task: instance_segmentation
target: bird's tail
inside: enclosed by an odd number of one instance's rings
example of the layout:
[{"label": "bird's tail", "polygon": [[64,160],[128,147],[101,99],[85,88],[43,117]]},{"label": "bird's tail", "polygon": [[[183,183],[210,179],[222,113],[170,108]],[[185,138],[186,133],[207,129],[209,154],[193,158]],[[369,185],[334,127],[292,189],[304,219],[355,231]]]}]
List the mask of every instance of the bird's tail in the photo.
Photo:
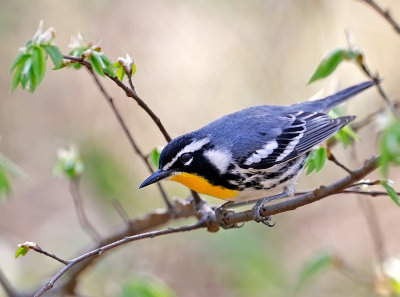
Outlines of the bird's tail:
[{"label": "bird's tail", "polygon": [[362,83],[349,87],[333,95],[326,97],[322,99],[308,102],[300,103],[302,110],[307,111],[327,111],[338,105],[370,87],[379,82],[367,81]]}]

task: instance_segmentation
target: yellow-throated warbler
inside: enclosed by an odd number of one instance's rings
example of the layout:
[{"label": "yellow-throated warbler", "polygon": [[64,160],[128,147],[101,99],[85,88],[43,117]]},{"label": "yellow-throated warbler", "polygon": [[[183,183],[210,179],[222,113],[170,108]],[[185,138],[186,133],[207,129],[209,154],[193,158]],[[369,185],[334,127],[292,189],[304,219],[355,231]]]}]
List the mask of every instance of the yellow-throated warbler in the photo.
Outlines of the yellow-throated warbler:
[{"label": "yellow-throated warbler", "polygon": [[[355,95],[372,86],[374,82],[369,81],[355,85],[323,99],[286,106],[277,106],[267,105],[251,107],[225,116],[197,130],[173,139],[161,152],[158,170],[141,184],[141,188],[166,178],[182,183],[194,191],[230,201],[238,201],[258,199],[280,193],[282,197],[294,195],[294,185],[302,172],[307,158],[312,148],[330,137],[355,118],[354,116],[347,116],[336,118],[329,117],[326,112]],[[263,205],[259,203],[258,208]]]}]

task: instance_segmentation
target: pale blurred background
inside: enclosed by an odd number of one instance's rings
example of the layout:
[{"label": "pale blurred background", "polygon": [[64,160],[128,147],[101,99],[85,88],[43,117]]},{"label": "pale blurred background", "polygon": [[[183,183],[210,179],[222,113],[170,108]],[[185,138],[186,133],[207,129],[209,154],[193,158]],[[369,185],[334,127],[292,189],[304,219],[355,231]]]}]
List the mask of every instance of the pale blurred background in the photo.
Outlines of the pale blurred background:
[{"label": "pale blurred background", "polygon": [[[384,78],[383,87],[394,100],[399,99],[399,68],[400,38],[382,18],[360,1],[348,0],[271,1],[253,0],[186,1],[168,0],[161,1],[59,0],[14,1],[0,0],[0,60],[0,151],[19,165],[30,177],[30,183],[13,181],[13,196],[0,204],[0,267],[16,288],[29,290],[44,282],[62,266],[52,260],[32,252],[23,258],[13,259],[17,244],[28,240],[37,242],[42,248],[68,259],[90,246],[90,239],[78,224],[66,180],[52,175],[57,149],[75,143],[80,147],[86,166],[82,189],[90,219],[105,237],[123,223],[111,205],[111,197],[117,199],[132,217],[164,205],[154,186],[138,191],[138,186],[148,173],[139,159],[135,156],[109,108],[86,72],[67,69],[52,72],[49,67],[45,79],[33,95],[19,89],[9,95],[9,66],[25,42],[33,36],[40,20],[45,20],[45,28],[55,26],[57,44],[66,54],[70,37],[81,31],[89,42],[101,39],[104,52],[113,60],[128,53],[135,59],[137,66],[134,82],[137,91],[161,119],[173,137],[197,128],[225,114],[257,104],[287,104],[305,100],[323,88],[326,94],[366,79],[353,63],[344,64],[328,79],[309,85],[307,81],[323,56],[337,47],[347,47],[345,29],[351,31],[356,42],[365,53],[367,65]],[[163,281],[179,296],[291,296],[303,263],[317,252],[326,249],[338,253],[351,267],[372,275],[377,260],[370,234],[357,196],[335,196],[275,217],[276,225],[273,229],[250,222],[242,228],[210,234],[203,230],[133,243],[108,254],[82,277],[79,290],[85,296],[120,296],[120,286],[136,276],[150,275]],[[110,82],[104,80],[140,146],[146,152],[165,143],[161,134],[143,111]],[[372,292],[331,269],[301,291],[298,296],[375,296]],[[399,210],[388,197],[364,198],[371,200],[377,212],[388,254],[400,255],[400,241],[396,227],[400,222]],[[361,139],[356,146],[358,161],[339,145],[335,150],[338,157],[350,167],[358,167],[364,158],[376,151],[375,127],[371,125],[360,133]],[[382,103],[375,90],[369,90],[347,105],[347,112],[361,117],[378,108]],[[302,178],[298,189],[309,189],[332,181],[344,175],[342,170],[329,163],[321,173]],[[163,183],[171,196],[187,197],[189,191],[177,184]],[[379,4],[391,9],[394,17],[400,22],[400,1],[383,1]],[[399,180],[399,171],[392,170],[392,180]],[[213,204],[221,201],[209,198]]]}]

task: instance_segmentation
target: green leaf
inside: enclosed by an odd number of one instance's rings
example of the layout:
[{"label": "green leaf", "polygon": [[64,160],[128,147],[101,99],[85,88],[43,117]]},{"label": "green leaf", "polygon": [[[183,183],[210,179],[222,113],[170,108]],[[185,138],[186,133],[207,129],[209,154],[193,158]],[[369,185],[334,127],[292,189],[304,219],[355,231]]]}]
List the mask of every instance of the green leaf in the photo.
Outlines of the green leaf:
[{"label": "green leaf", "polygon": [[319,172],[324,166],[326,162],[327,157],[327,153],[326,148],[320,148],[312,151],[307,161],[306,166],[307,170],[306,174],[308,175],[314,171]]},{"label": "green leaf", "polygon": [[18,66],[22,65],[30,56],[30,55],[24,52],[20,52],[19,54],[13,62],[11,66],[10,67],[10,73]]},{"label": "green leaf", "polygon": [[346,60],[352,60],[358,63],[362,58],[362,54],[358,51],[346,49],[335,49],[326,56],[320,63],[317,68],[314,72],[308,83],[311,83],[315,81],[326,77],[330,75],[338,66],[342,62]]},{"label": "green leaf", "polygon": [[400,165],[400,120],[394,120],[383,132],[380,140],[380,144],[381,156],[379,161],[381,168],[381,172],[384,177],[388,177],[389,165]]},{"label": "green leaf", "polygon": [[11,92],[12,92],[16,89],[18,85],[21,81],[21,73],[23,68],[22,65],[18,65],[18,66],[15,71],[11,85],[11,89],[10,87]]},{"label": "green leaf", "polygon": [[386,181],[381,181],[381,184],[385,189],[389,197],[393,200],[396,205],[400,206],[400,200],[398,195],[395,189],[390,185],[388,181],[384,180]]},{"label": "green leaf", "polygon": [[44,50],[40,47],[35,45],[32,49],[32,67],[34,74],[35,78],[37,78],[37,84],[41,83],[45,75],[46,69],[46,54]]},{"label": "green leaf", "polygon": [[151,152],[150,151],[149,158],[152,164],[157,168],[159,167],[159,160],[161,152],[161,149],[159,148],[154,148]]},{"label": "green leaf", "polygon": [[20,256],[24,256],[28,253],[29,249],[29,247],[21,246],[20,245],[16,251],[15,255],[15,259],[16,259]]},{"label": "green leaf", "polygon": [[29,84],[29,90],[32,94],[34,92],[38,84],[38,77],[36,75],[36,71],[35,73],[34,67],[31,67],[29,72],[29,76],[28,80]]},{"label": "green leaf", "polygon": [[308,283],[319,274],[335,262],[335,259],[329,252],[323,251],[316,254],[310,259],[306,262],[301,271],[299,276],[299,280],[297,286],[297,290],[301,289],[304,285]]},{"label": "green leaf", "polygon": [[[125,72],[124,68],[117,62],[119,66],[115,68],[117,69],[117,71],[116,76],[117,74],[117,78],[121,81],[122,81],[126,73]],[[115,64],[114,65],[115,67]]]},{"label": "green leaf", "polygon": [[93,68],[100,76],[104,76],[104,70],[103,72],[104,66],[104,62],[103,62],[101,57],[98,53],[94,51],[90,57],[90,61]]},{"label": "green leaf", "polygon": [[114,67],[111,61],[103,54],[102,53],[101,58],[105,67],[105,70],[107,74],[115,78]]},{"label": "green leaf", "polygon": [[137,64],[133,63],[132,68],[132,72],[131,76],[133,76],[136,72],[136,65]]},{"label": "green leaf", "polygon": [[49,55],[56,69],[60,69],[62,67],[63,63],[63,56],[61,52],[57,46],[52,45],[48,45],[44,47],[46,51]]},{"label": "green leaf", "polygon": [[26,88],[30,80],[30,74],[32,66],[32,57],[30,56],[25,62],[22,66],[22,69],[20,82],[23,89],[27,89]]}]

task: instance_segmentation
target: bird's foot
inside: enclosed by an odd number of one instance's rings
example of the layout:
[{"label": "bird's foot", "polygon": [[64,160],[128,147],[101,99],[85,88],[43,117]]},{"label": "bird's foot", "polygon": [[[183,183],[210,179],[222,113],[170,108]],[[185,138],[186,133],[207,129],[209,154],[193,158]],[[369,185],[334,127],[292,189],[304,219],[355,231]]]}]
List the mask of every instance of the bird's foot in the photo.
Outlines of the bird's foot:
[{"label": "bird's foot", "polygon": [[263,208],[265,203],[269,201],[268,198],[263,198],[265,199],[260,199],[255,205],[253,208],[253,213],[254,221],[261,223],[269,227],[271,227],[275,226],[275,223],[271,223],[272,216],[266,216],[261,215],[261,212]]}]

